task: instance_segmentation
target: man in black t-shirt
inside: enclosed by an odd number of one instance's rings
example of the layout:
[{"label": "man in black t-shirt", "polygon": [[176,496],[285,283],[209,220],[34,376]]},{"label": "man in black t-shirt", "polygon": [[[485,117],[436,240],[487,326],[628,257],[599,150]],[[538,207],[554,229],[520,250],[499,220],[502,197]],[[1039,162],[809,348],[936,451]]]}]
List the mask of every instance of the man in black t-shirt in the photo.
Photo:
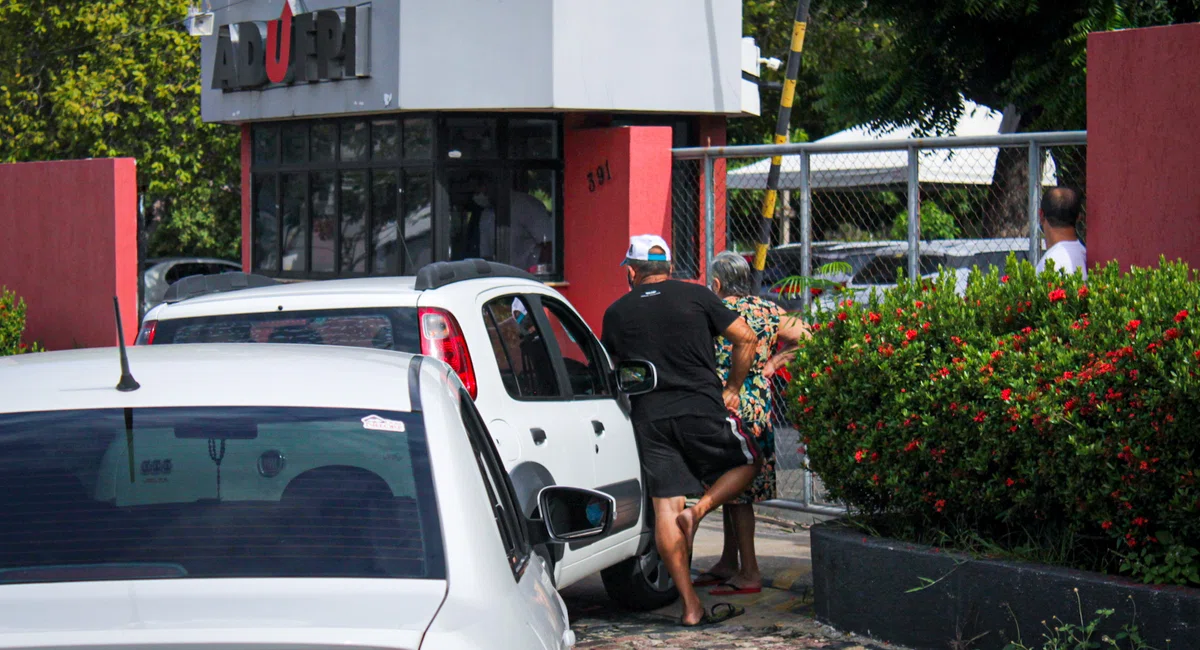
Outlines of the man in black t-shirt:
[{"label": "man in black t-shirt", "polygon": [[[691,626],[709,619],[690,581],[690,550],[700,520],[713,509],[744,491],[754,476],[760,461],[754,440],[743,434],[730,412],[736,413],[740,391],[752,361],[757,338],[747,323],[704,286],[672,280],[669,247],[660,236],[633,236],[624,265],[632,291],[611,304],[604,316],[602,342],[615,361],[635,359],[650,361],[656,367],[658,382],[655,391],[632,398],[632,419],[655,513],[657,547],[684,600],[682,625]],[[716,372],[714,337],[723,335],[733,342],[732,367],[726,386],[722,386]],[[686,507],[686,496],[704,492],[702,498],[690,508]]]}]

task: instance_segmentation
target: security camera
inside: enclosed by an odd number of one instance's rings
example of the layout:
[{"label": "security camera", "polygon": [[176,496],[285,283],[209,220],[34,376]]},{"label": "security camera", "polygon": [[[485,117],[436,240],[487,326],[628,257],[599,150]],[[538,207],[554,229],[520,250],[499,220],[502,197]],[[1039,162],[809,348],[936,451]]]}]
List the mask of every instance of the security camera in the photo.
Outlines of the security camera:
[{"label": "security camera", "polygon": [[765,64],[769,68],[774,71],[778,71],[782,65],[782,61],[779,59],[774,57],[766,58],[761,58],[757,59],[759,64]]}]

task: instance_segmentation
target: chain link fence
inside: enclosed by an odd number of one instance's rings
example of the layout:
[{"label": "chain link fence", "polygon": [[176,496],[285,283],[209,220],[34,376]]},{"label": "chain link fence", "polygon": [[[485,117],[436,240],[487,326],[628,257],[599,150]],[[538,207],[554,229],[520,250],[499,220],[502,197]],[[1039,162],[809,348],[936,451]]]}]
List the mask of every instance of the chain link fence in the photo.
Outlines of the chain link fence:
[{"label": "chain link fence", "polygon": [[[895,285],[900,277],[935,276],[943,266],[958,273],[961,290],[972,267],[1003,267],[1009,254],[1036,262],[1042,251],[1037,212],[1043,189],[1054,186],[1072,186],[1086,198],[1086,132],[1061,132],[846,143],[816,143],[769,146],[674,149],[673,224],[677,277],[707,281],[707,260],[718,251],[729,250],[751,255],[763,232],[761,214],[772,156],[782,156],[779,188],[762,291],[793,312],[831,307],[834,298],[817,290],[783,298],[771,289],[782,279],[796,276],[817,277],[844,285],[849,295],[863,295]],[[843,510],[827,498],[819,478],[807,471],[807,460],[778,384],[774,412],[779,505],[821,514],[834,514]]]}]

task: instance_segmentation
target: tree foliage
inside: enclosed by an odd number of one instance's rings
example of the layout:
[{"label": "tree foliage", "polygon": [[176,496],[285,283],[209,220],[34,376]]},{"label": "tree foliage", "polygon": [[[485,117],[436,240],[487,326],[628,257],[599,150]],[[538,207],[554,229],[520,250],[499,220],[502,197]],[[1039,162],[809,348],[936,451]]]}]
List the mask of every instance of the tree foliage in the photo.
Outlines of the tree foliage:
[{"label": "tree foliage", "polygon": [[1000,111],[1011,106],[1019,117],[1018,130],[1066,130],[1086,128],[1086,41],[1090,32],[1200,20],[1200,1],[1192,0],[954,0],[826,0],[834,11],[859,12],[859,20],[889,25],[895,39],[867,64],[857,63],[832,70],[823,76],[819,102],[823,111],[843,115],[855,122],[875,125],[916,124],[925,132],[945,132],[952,128],[961,113],[960,96]]},{"label": "tree foliage", "polygon": [[146,209],[150,254],[237,254],[240,229],[239,132],[232,127],[202,123],[200,116],[200,40],[187,34],[182,24],[189,0],[7,0],[0,3],[0,162],[129,156],[138,160],[138,184]]},{"label": "tree foliage", "polygon": [[[792,142],[820,138],[856,124],[852,115],[844,114],[821,102],[824,80],[834,72],[857,69],[869,70],[883,61],[892,44],[894,31],[886,24],[870,18],[862,9],[841,7],[824,0],[815,0],[812,5],[802,56],[803,60],[792,115]],[[754,37],[764,57],[776,57],[786,65],[789,52],[796,0],[743,0],[743,34]],[[732,120],[729,126],[729,139],[732,144],[761,144],[770,142],[774,132],[781,92],[779,85],[784,79],[784,66],[774,72],[764,65],[761,69],[763,85],[760,93],[762,112],[761,117]]]}]

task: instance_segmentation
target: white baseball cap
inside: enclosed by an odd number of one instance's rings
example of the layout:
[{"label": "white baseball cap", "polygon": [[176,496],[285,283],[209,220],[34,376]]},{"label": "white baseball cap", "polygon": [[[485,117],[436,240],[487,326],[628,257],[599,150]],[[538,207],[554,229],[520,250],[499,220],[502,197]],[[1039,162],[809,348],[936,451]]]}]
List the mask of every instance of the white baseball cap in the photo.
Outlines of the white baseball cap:
[{"label": "white baseball cap", "polygon": [[[671,253],[667,242],[660,236],[648,234],[634,236],[630,237],[630,245],[625,256],[625,260],[622,265],[627,264],[629,260],[650,261],[671,261]],[[652,253],[651,250],[656,247],[661,248],[664,253]]]}]

